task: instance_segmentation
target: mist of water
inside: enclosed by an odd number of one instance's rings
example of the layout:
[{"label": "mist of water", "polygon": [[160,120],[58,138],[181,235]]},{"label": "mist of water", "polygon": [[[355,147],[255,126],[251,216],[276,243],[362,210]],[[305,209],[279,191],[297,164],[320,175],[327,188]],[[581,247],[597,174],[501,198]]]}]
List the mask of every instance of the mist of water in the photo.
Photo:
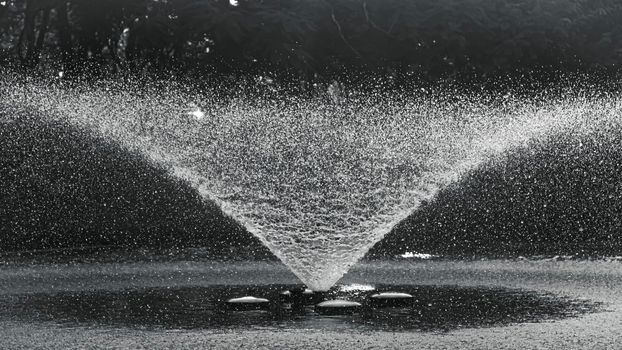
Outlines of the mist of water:
[{"label": "mist of water", "polygon": [[397,224],[440,190],[466,173],[510,150],[546,140],[554,134],[583,134],[618,123],[622,105],[618,97],[596,98],[579,97],[550,99],[522,99],[509,96],[491,97],[464,95],[450,92],[431,95],[405,94],[384,96],[359,94],[347,98],[340,105],[320,97],[315,98],[238,96],[221,99],[208,92],[199,92],[162,85],[158,87],[105,83],[96,87],[51,85],[6,78],[0,84],[7,107],[40,111],[48,117],[67,122],[111,139],[131,149],[138,150],[176,176],[189,182],[207,199],[218,203],[224,212],[240,222],[255,235],[309,287],[316,290],[327,290],[380,239]]}]

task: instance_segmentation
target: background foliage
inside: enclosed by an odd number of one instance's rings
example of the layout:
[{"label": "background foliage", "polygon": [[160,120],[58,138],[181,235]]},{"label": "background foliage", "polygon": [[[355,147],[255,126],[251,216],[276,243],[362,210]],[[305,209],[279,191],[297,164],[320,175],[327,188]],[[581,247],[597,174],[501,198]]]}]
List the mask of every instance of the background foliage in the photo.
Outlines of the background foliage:
[{"label": "background foliage", "polygon": [[147,70],[166,73],[215,72],[220,75],[268,75],[274,78],[288,78],[302,83],[373,75],[386,78],[386,84],[398,84],[405,79],[422,79],[485,77],[501,74],[518,76],[534,70],[556,73],[560,71],[617,71],[622,55],[622,2],[614,0],[238,0],[236,7],[227,0],[3,0],[0,7],[0,54],[5,64],[12,63],[30,69],[44,65],[57,67],[67,73],[108,73]]}]

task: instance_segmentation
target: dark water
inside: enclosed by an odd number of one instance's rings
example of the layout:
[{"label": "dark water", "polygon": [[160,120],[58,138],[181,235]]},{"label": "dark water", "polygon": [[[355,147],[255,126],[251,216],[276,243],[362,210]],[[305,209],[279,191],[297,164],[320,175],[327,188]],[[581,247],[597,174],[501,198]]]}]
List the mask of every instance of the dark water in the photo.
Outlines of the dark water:
[{"label": "dark water", "polygon": [[[282,296],[280,292],[297,286],[291,285],[265,285],[261,286],[224,286],[132,289],[117,291],[103,291],[40,293],[13,296],[0,302],[0,318],[18,320],[51,322],[65,326],[103,326],[148,329],[224,329],[247,328],[355,330],[365,331],[376,330],[441,332],[462,328],[492,327],[524,322],[538,322],[562,319],[598,311],[599,303],[574,300],[553,295],[515,289],[442,286],[414,286],[376,285],[374,290],[362,290],[346,291],[335,289],[324,295],[318,295],[293,303]],[[336,298],[352,300],[362,303],[362,308],[351,314],[325,316],[316,312],[314,304],[321,300]],[[271,301],[265,308],[258,310],[237,311],[230,308],[225,300],[246,295],[266,298]],[[369,297],[373,294],[383,291],[396,291],[413,294],[413,299],[399,306],[374,305]]]}]

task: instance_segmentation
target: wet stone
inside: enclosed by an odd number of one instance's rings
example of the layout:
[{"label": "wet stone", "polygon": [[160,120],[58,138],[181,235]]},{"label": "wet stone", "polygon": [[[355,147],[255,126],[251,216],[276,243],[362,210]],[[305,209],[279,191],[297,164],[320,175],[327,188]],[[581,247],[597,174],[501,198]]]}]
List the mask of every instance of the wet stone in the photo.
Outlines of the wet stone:
[{"label": "wet stone", "polygon": [[400,307],[410,305],[413,301],[413,297],[410,293],[396,292],[381,292],[383,293],[373,294],[370,298],[371,305],[375,307]]},{"label": "wet stone", "polygon": [[342,315],[355,313],[361,309],[362,304],[358,302],[346,300],[329,300],[320,303],[316,305],[315,310],[319,313],[325,315]]},{"label": "wet stone", "polygon": [[252,296],[243,296],[245,297],[234,298],[227,300],[227,304],[229,309],[237,311],[256,310],[265,310],[269,308],[269,300],[264,298],[260,298]]}]

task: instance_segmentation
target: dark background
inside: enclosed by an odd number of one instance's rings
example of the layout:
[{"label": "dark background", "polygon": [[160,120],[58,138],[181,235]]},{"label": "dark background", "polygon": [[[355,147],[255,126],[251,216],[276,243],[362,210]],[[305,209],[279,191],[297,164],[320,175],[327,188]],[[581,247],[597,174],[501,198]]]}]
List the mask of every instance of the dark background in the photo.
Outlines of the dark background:
[{"label": "dark background", "polygon": [[236,81],[243,77],[263,75],[307,89],[315,82],[329,82],[335,79],[347,84],[364,85],[372,81],[385,88],[407,86],[413,82],[447,80],[469,83],[487,81],[496,76],[519,78],[534,84],[553,81],[563,72],[587,72],[605,77],[618,76],[622,53],[622,3],[616,0],[321,0],[238,0],[238,6],[233,6],[226,0],[6,0],[0,8],[0,62],[28,70],[40,69],[65,72],[66,77],[148,73],[179,77],[200,75],[202,80],[227,78]]},{"label": "dark background", "polygon": [[[622,5],[619,1],[537,0],[496,1],[476,0],[343,0],[327,1],[287,0],[241,1],[234,7],[228,1],[186,0],[153,1],[149,0],[8,0],[0,8],[0,65],[27,73],[56,77],[60,70],[68,80],[134,75],[181,79],[199,78],[205,84],[270,81],[308,92],[337,80],[345,86],[370,86],[375,89],[398,89],[442,82],[501,91],[512,89],[540,91],[578,74],[598,84],[619,83],[622,52]],[[193,189],[137,155],[80,129],[50,123],[27,111],[17,111],[0,103],[0,251],[25,251],[83,247],[110,247],[115,249],[204,247],[210,256],[271,258],[271,254],[252,236],[213,205],[202,200]],[[404,221],[370,252],[370,256],[390,256],[412,250],[457,256],[510,256],[547,254],[622,255],[622,170],[619,132],[586,135],[583,139],[562,137],[515,151],[468,174]]]}]

